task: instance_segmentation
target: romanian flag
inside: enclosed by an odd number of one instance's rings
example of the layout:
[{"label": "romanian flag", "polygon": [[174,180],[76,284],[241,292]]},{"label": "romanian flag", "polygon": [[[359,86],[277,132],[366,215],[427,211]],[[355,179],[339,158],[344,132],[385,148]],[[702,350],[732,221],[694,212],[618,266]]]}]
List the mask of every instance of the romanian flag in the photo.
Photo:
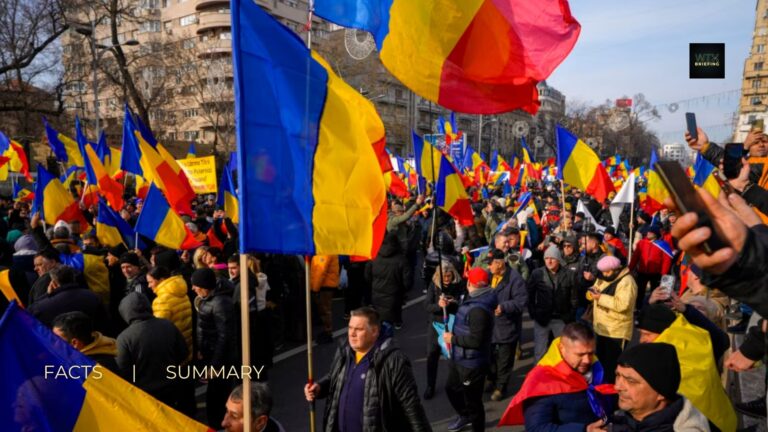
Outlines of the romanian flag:
[{"label": "romanian flag", "polygon": [[569,184],[582,190],[593,197],[599,202],[605,202],[610,192],[615,191],[612,181],[595,153],[588,145],[564,128],[558,125],[556,137],[557,143],[557,158],[558,178]]},{"label": "romanian flag", "polygon": [[239,159],[240,223],[241,252],[262,251],[286,254],[376,256],[386,222],[386,190],[379,157],[387,154],[378,153],[374,147],[385,140],[384,126],[372,103],[338,77],[321,57],[307,49],[303,41],[292,31],[278,22],[252,1],[232,0],[233,57],[235,68],[235,105]]},{"label": "romanian flag", "polygon": [[420,96],[455,111],[477,114],[488,114],[512,111],[519,108],[535,114],[539,104],[536,84],[547,78],[571,51],[580,33],[580,25],[571,14],[566,0],[545,0],[534,2],[527,0],[436,0],[432,1],[394,0],[319,0],[314,3],[316,14],[339,25],[365,30],[373,34],[382,63],[400,81]]},{"label": "romanian flag", "polygon": [[123,185],[118,182],[110,176],[107,170],[102,163],[94,148],[87,141],[81,130],[80,125],[79,118],[76,117],[76,137],[82,153],[85,157],[84,162],[87,183],[91,186],[97,186],[99,194],[102,195],[113,208],[118,210],[123,207]]},{"label": "romanian flag", "polygon": [[650,159],[649,168],[647,172],[648,177],[646,197],[640,204],[643,210],[651,216],[664,207],[663,202],[669,195],[667,190],[658,174],[655,170],[654,166],[658,160],[658,157],[655,150],[652,150]]},{"label": "romanian flag", "polygon": [[693,405],[716,426],[722,431],[735,431],[737,427],[737,418],[728,396],[723,387],[715,364],[711,339],[707,331],[689,323],[681,314],[677,318],[655,341],[659,343],[663,342],[673,345],[677,352],[681,368],[681,381],[678,393],[690,400]]},{"label": "romanian flag", "polygon": [[410,196],[408,188],[406,185],[396,172],[392,171],[384,173],[384,178],[386,187],[389,193],[402,198],[406,198]]},{"label": "romanian flag", "polygon": [[3,383],[0,390],[0,422],[5,430],[22,431],[129,431],[152,430],[196,431],[203,432],[212,430],[166,406],[75,349],[13,302],[0,320],[0,350],[4,353],[0,369],[0,379]]},{"label": "romanian flag", "polygon": [[239,202],[232,177],[231,172],[225,168],[222,172],[218,195],[217,204],[223,208],[225,213],[235,224],[239,223]]},{"label": "romanian flag", "polygon": [[694,171],[693,182],[695,185],[705,189],[714,197],[717,198],[721,190],[721,188],[714,175],[715,167],[698,153],[697,154],[693,169]]},{"label": "romanian flag", "polygon": [[94,254],[77,252],[79,253],[63,253],[59,255],[62,263],[73,268],[83,275],[89,289],[95,293],[107,307],[109,305],[110,295],[109,272],[104,261],[103,256]]},{"label": "romanian flag", "polygon": [[107,143],[104,131],[102,131],[99,138],[96,148],[96,152],[100,160],[106,169],[109,175],[114,178],[121,171],[120,167],[121,151],[117,149],[110,148]]},{"label": "romanian flag", "polygon": [[192,249],[200,246],[181,218],[171,208],[162,192],[152,183],[147,195],[141,212],[134,228],[139,233],[151,239],[155,242],[171,249]]},{"label": "romanian flag", "polygon": [[463,164],[465,172],[468,171],[474,175],[475,184],[481,185],[485,183],[485,178],[490,170],[490,166],[483,160],[482,156],[475,151],[475,150],[468,146],[466,149]]},{"label": "romanian flag", "polygon": [[436,204],[456,219],[463,225],[468,226],[473,224],[474,218],[469,199],[458,171],[443,154],[429,143],[424,141],[421,137],[414,133],[413,138],[417,169],[424,178],[435,183],[436,197]]},{"label": "romanian flag", "polygon": [[9,158],[10,164],[8,165],[3,164],[0,168],[0,177],[4,177],[7,178],[7,172],[8,170],[22,173],[28,181],[32,182],[32,178],[30,174],[28,160],[26,154],[22,145],[15,141],[10,139],[0,131],[0,156]]},{"label": "romanian flag", "polygon": [[13,197],[14,201],[18,201],[29,202],[33,201],[35,195],[32,191],[27,188],[22,186],[18,183],[13,183]]},{"label": "romanian flag", "polygon": [[588,384],[584,376],[570,367],[563,359],[559,350],[560,337],[558,337],[551,343],[547,352],[532,370],[528,372],[520,390],[514,397],[501,417],[498,426],[515,425],[524,425],[523,405],[526,400],[539,397],[587,391],[591,407],[596,419],[600,418],[611,412],[612,405],[606,396],[616,394],[612,384],[602,384],[604,373],[603,367],[595,356],[592,366],[592,384]]},{"label": "romanian flag", "polygon": [[512,168],[502,156],[498,154],[498,150],[494,150],[491,160],[491,170],[496,171],[501,171],[512,172]]},{"label": "romanian flag", "polygon": [[61,162],[74,166],[82,167],[84,163],[83,156],[77,142],[53,129],[48,123],[46,119],[43,118],[47,139],[50,146],[56,158]]},{"label": "romanian flag", "polygon": [[38,163],[38,171],[34,202],[33,207],[41,212],[41,218],[47,223],[52,225],[61,220],[68,222],[75,220],[79,221],[84,231],[89,225],[79,208],[79,203],[75,201],[71,193],[65,189],[60,180],[54,176]]},{"label": "romanian flag", "polygon": [[186,158],[195,158],[198,156],[197,155],[194,142],[190,142],[190,144],[189,148],[187,152]]},{"label": "romanian flag", "polygon": [[190,203],[194,191],[190,197],[191,188],[188,182],[181,181],[179,173],[180,169],[176,170],[173,165],[178,166],[173,158],[165,158],[160,152],[161,147],[158,143],[157,149],[150,144],[155,139],[148,135],[143,135],[133,121],[133,117],[126,105],[124,120],[122,158],[121,156],[121,169],[142,177],[148,182],[153,182],[163,191],[168,198],[172,207],[176,212],[184,214],[192,214]]},{"label": "romanian flag", "polygon": [[[136,237],[134,229],[116,212],[107,205],[102,198],[99,202],[98,212],[95,223],[96,233],[100,243],[109,247],[113,247],[124,243],[128,249],[134,249],[138,247],[135,243]],[[144,246],[140,239],[138,248],[143,250]]]}]

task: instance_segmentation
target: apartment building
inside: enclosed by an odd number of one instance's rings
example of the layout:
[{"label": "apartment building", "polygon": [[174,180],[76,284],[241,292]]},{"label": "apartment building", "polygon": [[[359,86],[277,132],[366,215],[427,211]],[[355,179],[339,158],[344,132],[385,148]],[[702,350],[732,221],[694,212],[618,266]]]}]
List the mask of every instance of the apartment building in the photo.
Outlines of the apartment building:
[{"label": "apartment building", "polygon": [[757,119],[764,119],[768,124],[768,57],[765,50],[768,46],[768,0],[755,0],[755,22],[751,49],[749,55],[745,60],[743,72],[742,89],[739,107],[738,121],[734,135],[734,142],[743,142],[753,122]]}]

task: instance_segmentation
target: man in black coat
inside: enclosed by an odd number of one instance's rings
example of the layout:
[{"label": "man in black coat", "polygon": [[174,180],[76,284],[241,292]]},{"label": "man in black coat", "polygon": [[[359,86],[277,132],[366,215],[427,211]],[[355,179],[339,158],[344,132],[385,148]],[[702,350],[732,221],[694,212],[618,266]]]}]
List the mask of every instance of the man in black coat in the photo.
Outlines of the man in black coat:
[{"label": "man in black coat", "polygon": [[77,282],[75,270],[70,267],[60,265],[49,271],[50,281],[47,292],[36,302],[29,306],[28,311],[49,328],[57,316],[63,313],[77,311],[83,312],[92,319],[96,330],[109,333],[109,321],[105,309],[97,295]]},{"label": "man in black coat", "polygon": [[[154,317],[148,299],[141,294],[134,292],[127,295],[119,304],[119,313],[129,325],[117,338],[117,365],[122,377],[159,400],[173,407],[178,407],[181,380],[173,378],[168,372],[168,368],[182,365],[188,355],[188,349],[181,333],[172,322]],[[185,369],[183,374],[188,374]]]},{"label": "man in black coat", "polygon": [[398,239],[392,232],[386,236],[375,260],[371,261],[366,268],[366,279],[372,286],[372,303],[374,307],[381,316],[381,320],[389,322],[399,329],[402,324],[402,306],[405,293],[410,289],[412,278],[412,271],[402,250]]},{"label": "man in black coat", "polygon": [[564,264],[560,250],[554,245],[552,245],[545,251],[544,258],[545,267],[536,268],[527,283],[528,296],[529,302],[528,306],[529,313],[534,322],[534,351],[535,361],[538,362],[545,353],[550,343],[550,336],[559,337],[566,325],[576,319],[575,312],[578,305],[577,299],[579,284],[579,278],[575,271],[569,270]]},{"label": "man in black coat", "polygon": [[393,344],[391,327],[380,322],[379,314],[368,306],[352,311],[349,324],[348,343],[341,344],[332,363],[330,373],[318,382],[305,385],[304,392],[308,401],[326,397],[331,398],[326,402],[323,431],[330,432],[341,430],[353,432],[372,431],[431,431],[431,427],[419,398],[409,359]]},{"label": "man in black coat", "polygon": [[52,269],[60,265],[59,253],[53,249],[43,249],[36,254],[33,261],[34,269],[38,277],[32,285],[29,292],[28,305],[31,305],[45,296],[47,292],[51,279],[49,273]]},{"label": "man in black coat", "polygon": [[492,359],[489,372],[487,390],[493,389],[491,400],[500,401],[505,395],[510,375],[514,365],[516,348],[521,334],[522,315],[527,305],[528,297],[525,282],[518,272],[508,267],[505,253],[498,249],[492,249],[488,254],[487,258],[491,277],[490,285],[496,295],[498,304],[494,311],[494,325],[492,341]]},{"label": "man in black coat", "polygon": [[[235,322],[236,318],[232,299],[234,288],[228,280],[217,278],[213,270],[206,268],[197,270],[192,274],[191,281],[192,289],[198,296],[195,300],[195,306],[198,312],[197,329],[196,334],[199,352],[198,356],[202,364],[215,368],[230,367],[234,364],[236,352],[235,337]],[[233,385],[229,380],[222,378],[208,379],[208,385],[206,393],[206,402],[207,418],[209,426],[218,427],[225,416],[225,404]]]}]

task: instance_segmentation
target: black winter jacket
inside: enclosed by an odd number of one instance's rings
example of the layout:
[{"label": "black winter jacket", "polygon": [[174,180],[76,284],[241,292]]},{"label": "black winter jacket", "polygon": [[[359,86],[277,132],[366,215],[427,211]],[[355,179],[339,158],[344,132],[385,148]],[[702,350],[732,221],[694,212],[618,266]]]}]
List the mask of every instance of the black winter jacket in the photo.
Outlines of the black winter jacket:
[{"label": "black winter jacket", "polygon": [[196,299],[195,304],[198,314],[196,338],[197,336],[198,349],[203,358],[203,363],[216,367],[232,365],[235,360],[234,356],[236,351],[235,340],[235,316],[233,300],[233,286],[227,279],[218,278],[216,288],[208,297]]},{"label": "black winter jacket", "polygon": [[[440,296],[439,289],[430,281],[424,301],[425,308],[428,313],[428,320],[430,324],[432,321],[443,322],[443,309],[437,304]],[[466,295],[466,284],[463,280],[457,283],[453,283],[443,287],[443,294],[451,297],[456,301],[449,303],[446,309],[448,314],[455,314],[458,307],[458,303],[462,295]]]},{"label": "black winter jacket", "polygon": [[63,313],[77,311],[83,312],[93,320],[94,329],[106,334],[112,334],[109,320],[104,306],[96,295],[91,291],[78,284],[65,284],[55,290],[50,294],[46,294],[33,304],[29,306],[28,311],[49,328],[52,324],[53,320],[59,315]]},{"label": "black winter jacket", "polygon": [[[410,361],[395,345],[391,336],[392,330],[385,324],[381,329],[379,340],[374,347],[374,351],[366,378],[364,391],[363,432],[431,431],[430,423],[421,404]],[[329,374],[319,381],[320,389],[320,398],[330,397],[325,406],[324,423],[324,432],[334,432],[338,431],[339,400],[347,373],[346,369],[355,353],[345,340],[336,352]]]},{"label": "black winter jacket", "polygon": [[397,237],[392,234],[387,234],[375,260],[368,263],[365,270],[366,281],[370,283],[373,303],[379,313],[382,321],[392,321],[399,318],[395,316],[395,309],[401,306],[403,295],[411,288],[412,274],[411,268],[408,264],[405,256],[401,251]]},{"label": "black winter jacket", "polygon": [[545,326],[553,319],[562,319],[566,324],[575,320],[575,310],[578,305],[579,278],[577,274],[562,265],[554,275],[545,267],[535,269],[527,282],[528,296],[528,309],[531,316],[539,325]]},{"label": "black winter jacket", "polygon": [[492,343],[497,344],[501,344],[512,343],[518,339],[522,328],[522,315],[526,307],[528,297],[525,282],[517,271],[509,268],[508,267],[502,279],[493,291],[497,295],[498,305],[501,309],[501,315],[494,315],[494,326],[493,330]]}]

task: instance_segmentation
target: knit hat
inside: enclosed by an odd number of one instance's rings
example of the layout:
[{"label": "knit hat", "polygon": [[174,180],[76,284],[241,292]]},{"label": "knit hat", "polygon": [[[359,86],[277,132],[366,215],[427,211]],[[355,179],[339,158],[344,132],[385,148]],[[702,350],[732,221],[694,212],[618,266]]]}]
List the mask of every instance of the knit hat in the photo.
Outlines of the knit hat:
[{"label": "knit hat", "polygon": [[488,272],[480,267],[477,267],[470,270],[468,276],[468,283],[474,286],[479,287],[483,287],[488,285],[489,279]]},{"label": "knit hat", "polygon": [[14,248],[17,252],[20,251],[27,250],[34,251],[38,251],[38,247],[36,242],[31,234],[26,234],[17,239],[14,244]]},{"label": "knit hat", "polygon": [[141,265],[140,260],[137,254],[133,252],[126,252],[120,256],[119,263],[122,264],[129,264],[138,267],[142,266]]},{"label": "knit hat", "polygon": [[108,254],[113,256],[117,258],[120,258],[123,254],[127,252],[127,248],[122,244],[119,244],[119,245],[112,247],[108,249]]},{"label": "knit hat", "polygon": [[677,393],[681,380],[680,363],[674,346],[666,343],[643,343],[630,348],[623,352],[618,359],[618,365],[634,369],[654,390],[669,400],[677,399]]},{"label": "knit hat", "polygon": [[490,249],[485,259],[485,262],[489,263],[494,260],[498,259],[503,260],[506,258],[506,255],[502,250],[494,248]]},{"label": "knit hat", "polygon": [[210,290],[214,290],[216,287],[216,276],[214,271],[205,267],[204,269],[199,269],[194,272],[191,277],[191,284],[197,287]]},{"label": "knit hat", "polygon": [[661,333],[672,325],[676,318],[676,314],[665,305],[656,303],[649,305],[642,310],[639,316],[639,320],[637,328],[659,334]]},{"label": "knit hat", "polygon": [[553,245],[550,245],[546,250],[544,254],[544,258],[553,258],[555,259],[562,264],[563,262],[562,255],[560,250],[557,246]]},{"label": "knit hat", "polygon": [[597,263],[597,269],[602,272],[606,272],[614,270],[621,268],[621,264],[620,259],[614,256],[604,255]]},{"label": "knit hat", "polygon": [[63,220],[59,220],[59,221],[55,223],[54,227],[54,231],[55,231],[60,228],[64,228],[71,233],[71,228],[69,224]]},{"label": "knit hat", "polygon": [[162,266],[172,271],[181,267],[181,263],[176,251],[172,250],[163,250],[165,251],[158,252],[155,256],[155,266]]},{"label": "knit hat", "polygon": [[566,236],[563,240],[563,243],[568,243],[574,246],[576,246],[578,245],[578,241],[576,236],[568,235],[570,236]]}]

